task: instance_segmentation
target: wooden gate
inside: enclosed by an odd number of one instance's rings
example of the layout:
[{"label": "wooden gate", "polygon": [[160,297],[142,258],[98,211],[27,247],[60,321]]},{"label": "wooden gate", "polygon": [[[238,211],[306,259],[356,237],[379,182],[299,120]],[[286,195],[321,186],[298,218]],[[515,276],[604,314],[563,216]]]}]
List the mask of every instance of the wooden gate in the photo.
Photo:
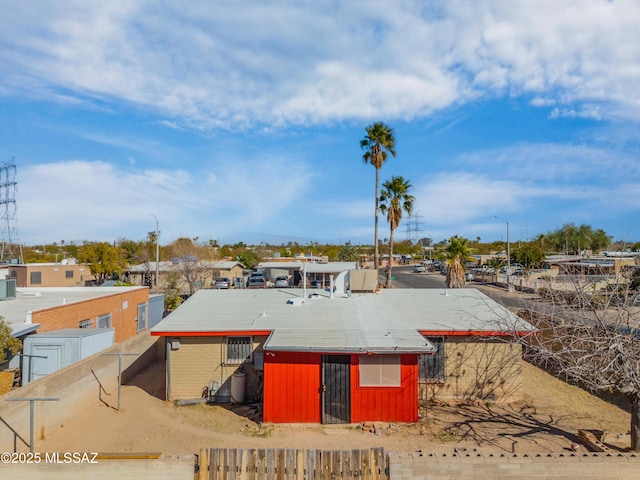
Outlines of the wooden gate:
[{"label": "wooden gate", "polygon": [[195,472],[195,480],[244,480],[299,479],[312,480],[335,479],[388,480],[388,460],[383,448],[346,450],[308,450],[286,449],[236,449],[212,448],[202,449],[196,459]]}]

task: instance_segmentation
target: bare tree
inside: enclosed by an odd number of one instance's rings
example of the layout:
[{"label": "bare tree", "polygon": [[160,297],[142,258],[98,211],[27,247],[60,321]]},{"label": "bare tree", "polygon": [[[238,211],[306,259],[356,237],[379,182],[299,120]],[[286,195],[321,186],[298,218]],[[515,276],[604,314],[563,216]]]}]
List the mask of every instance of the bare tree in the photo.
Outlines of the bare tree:
[{"label": "bare tree", "polygon": [[211,268],[205,259],[208,257],[210,248],[204,246],[197,243],[197,238],[192,239],[186,238],[180,238],[171,243],[172,260],[175,266],[175,270],[180,272],[182,281],[187,284],[188,290],[190,295],[194,293],[197,289],[202,287],[211,276]]},{"label": "bare tree", "polygon": [[524,346],[525,359],[593,392],[623,393],[628,399],[631,407],[631,448],[636,451],[640,450],[640,295],[630,277],[603,288],[603,282],[587,281],[582,277],[576,276],[561,289],[549,290],[541,293],[540,299],[519,313],[538,330],[536,334],[517,338]]}]

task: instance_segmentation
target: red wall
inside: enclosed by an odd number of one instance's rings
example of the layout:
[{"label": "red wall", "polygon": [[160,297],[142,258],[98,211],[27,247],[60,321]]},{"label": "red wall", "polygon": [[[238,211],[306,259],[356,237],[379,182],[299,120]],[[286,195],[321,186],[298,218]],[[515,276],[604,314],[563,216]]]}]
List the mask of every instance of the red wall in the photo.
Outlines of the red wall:
[{"label": "red wall", "polygon": [[[276,423],[321,423],[321,353],[265,352],[264,361],[264,392],[263,415],[264,421]],[[352,424],[367,421],[381,421],[409,423],[418,421],[418,355],[401,355],[401,387],[359,387],[358,355],[351,355],[351,418]]]},{"label": "red wall", "polygon": [[366,421],[380,421],[409,423],[418,421],[418,355],[401,355],[401,387],[359,387],[359,379],[358,356],[353,354],[351,364],[351,417],[352,423],[358,423]]},{"label": "red wall", "polygon": [[320,391],[321,369],[321,354],[313,353],[279,352],[264,352],[264,384],[263,417],[264,421],[278,423],[321,423],[321,395]]}]

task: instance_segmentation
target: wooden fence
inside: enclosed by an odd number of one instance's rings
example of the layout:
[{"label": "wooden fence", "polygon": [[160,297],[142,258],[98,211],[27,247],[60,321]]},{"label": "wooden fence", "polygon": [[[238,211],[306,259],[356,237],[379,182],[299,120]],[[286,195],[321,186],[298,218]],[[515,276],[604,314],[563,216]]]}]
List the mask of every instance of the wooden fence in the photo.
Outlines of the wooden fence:
[{"label": "wooden fence", "polygon": [[310,450],[288,449],[238,449],[212,448],[201,450],[196,460],[195,480],[284,480],[303,479],[308,480],[341,479],[388,480],[388,460],[383,448],[347,450]]}]

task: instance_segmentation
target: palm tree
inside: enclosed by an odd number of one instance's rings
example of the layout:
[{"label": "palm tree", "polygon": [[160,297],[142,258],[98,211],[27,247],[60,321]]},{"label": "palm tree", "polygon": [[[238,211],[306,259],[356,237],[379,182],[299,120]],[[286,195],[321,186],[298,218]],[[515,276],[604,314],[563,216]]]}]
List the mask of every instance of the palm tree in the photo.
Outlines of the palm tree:
[{"label": "palm tree", "polygon": [[353,262],[358,261],[359,257],[356,247],[352,245],[350,241],[347,241],[346,244],[342,245],[337,255],[337,260],[343,262]]},{"label": "palm tree", "polygon": [[379,199],[379,171],[386,160],[389,153],[394,157],[396,156],[395,147],[395,137],[393,129],[382,122],[376,122],[366,128],[366,135],[364,139],[360,141],[361,148],[365,150],[363,157],[363,162],[372,164],[376,170],[375,183],[375,222],[374,245],[374,267],[377,271],[379,264],[378,227]]},{"label": "palm tree", "polygon": [[383,188],[380,197],[380,208],[382,212],[387,214],[387,218],[390,227],[389,248],[389,261],[386,278],[386,288],[391,288],[391,274],[393,253],[394,237],[394,232],[401,220],[403,211],[410,215],[413,207],[414,197],[408,193],[411,187],[409,181],[400,176],[393,176],[391,180],[388,180],[383,183]]},{"label": "palm tree", "polygon": [[468,246],[468,241],[466,238],[455,236],[451,237],[447,249],[447,257],[449,265],[446,278],[446,284],[447,288],[464,288],[466,284],[465,272],[465,268],[463,264],[470,257],[470,250]]}]

